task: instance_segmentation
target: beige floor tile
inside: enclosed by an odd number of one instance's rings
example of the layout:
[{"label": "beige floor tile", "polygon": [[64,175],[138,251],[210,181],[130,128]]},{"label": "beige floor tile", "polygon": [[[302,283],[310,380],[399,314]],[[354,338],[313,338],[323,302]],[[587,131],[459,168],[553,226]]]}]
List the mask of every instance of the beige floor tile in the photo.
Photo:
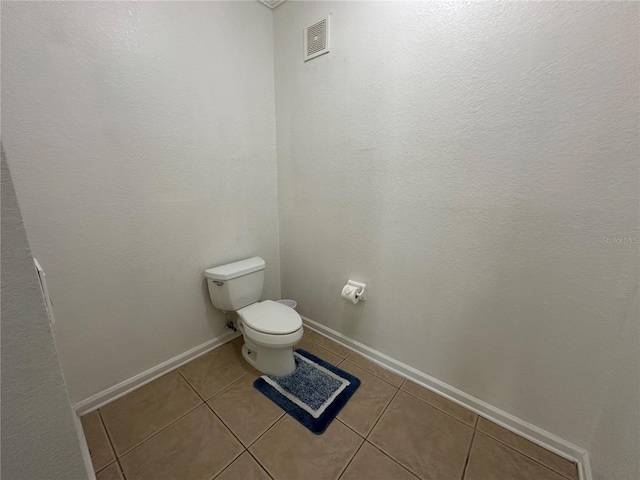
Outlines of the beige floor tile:
[{"label": "beige floor tile", "polygon": [[478,416],[474,413],[459,405],[427,389],[407,380],[401,387],[402,390],[423,401],[463,422],[471,427],[475,427]]},{"label": "beige floor tile", "polygon": [[464,478],[466,480],[485,480],[490,479],[513,480],[565,480],[562,476],[480,432],[476,432]]},{"label": "beige floor tile", "polygon": [[114,462],[96,474],[96,480],[124,480],[120,467],[118,462]]},{"label": "beige floor tile", "polygon": [[227,426],[245,446],[249,446],[284,414],[284,411],[252,386],[257,377],[253,375],[246,375],[226,389],[210,399],[208,403]]},{"label": "beige floor tile", "polygon": [[353,353],[345,359],[350,363],[354,364],[359,367],[375,375],[398,388],[404,382],[404,378],[378,365],[355,353]]},{"label": "beige floor tile", "polygon": [[230,342],[190,362],[179,369],[180,373],[184,376],[189,383],[205,400],[208,399],[228,386],[250,371],[250,366],[242,356],[240,349],[235,346]]},{"label": "beige floor tile", "polygon": [[95,473],[116,460],[116,458],[98,411],[94,411],[81,418],[82,426],[90,453],[93,466]]},{"label": "beige floor tile", "polygon": [[360,449],[344,473],[339,480],[417,480],[417,477],[412,474],[379,450],[366,441]]},{"label": "beige floor tile", "polygon": [[101,408],[100,411],[116,453],[119,457],[197,406],[203,402],[176,370],[148,384]]},{"label": "beige floor tile", "polygon": [[270,480],[271,478],[249,453],[245,451],[245,452],[217,477],[216,480]]},{"label": "beige floor tile", "polygon": [[242,335],[232,340],[232,343],[241,348],[244,343],[244,340]]},{"label": "beige floor tile", "polygon": [[305,333],[303,338],[319,345],[325,349],[329,351],[342,358],[346,358],[351,352],[351,350],[320,334],[304,326]]},{"label": "beige floor tile", "polygon": [[335,366],[341,363],[343,360],[342,358],[336,355],[321,347],[317,344],[304,339],[294,346],[294,350],[300,348],[305,350],[327,362]]},{"label": "beige floor tile", "polygon": [[576,464],[557,455],[483,418],[480,418],[477,425],[478,430],[511,447],[523,454],[572,480],[578,480],[578,472]]},{"label": "beige floor tile", "polygon": [[469,447],[473,434],[473,429],[423,402],[403,392],[399,391],[369,436],[369,441],[419,477],[426,480],[436,480],[461,479]]},{"label": "beige floor tile", "polygon": [[345,406],[339,413],[338,418],[363,437],[367,436],[382,413],[393,397],[398,389],[375,376],[345,361],[340,364],[340,368],[355,376],[361,380],[361,384]]},{"label": "beige floor tile", "polygon": [[162,480],[166,479],[187,480],[209,480],[218,474],[242,453],[243,447],[209,408],[204,404],[191,412],[120,459],[126,480]]},{"label": "beige floor tile", "polygon": [[339,421],[334,421],[322,435],[315,435],[291,417],[286,415],[249,449],[256,458],[272,477],[278,480],[297,480],[306,478],[316,480],[333,480],[337,479],[364,440]]}]

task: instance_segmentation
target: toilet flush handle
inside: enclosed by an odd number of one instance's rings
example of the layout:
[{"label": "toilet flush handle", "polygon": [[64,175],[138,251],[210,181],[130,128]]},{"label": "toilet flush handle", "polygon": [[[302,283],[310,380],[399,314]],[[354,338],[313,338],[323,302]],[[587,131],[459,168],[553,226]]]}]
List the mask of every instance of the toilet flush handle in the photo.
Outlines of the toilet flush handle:
[{"label": "toilet flush handle", "polygon": [[224,282],[219,281],[215,281],[216,285],[219,286],[223,286],[224,284]]}]

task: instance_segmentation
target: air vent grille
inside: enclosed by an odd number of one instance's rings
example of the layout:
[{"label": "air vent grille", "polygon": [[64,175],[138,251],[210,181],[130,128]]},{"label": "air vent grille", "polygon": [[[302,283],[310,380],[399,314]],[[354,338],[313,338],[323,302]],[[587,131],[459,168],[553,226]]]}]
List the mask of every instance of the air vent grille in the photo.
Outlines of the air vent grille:
[{"label": "air vent grille", "polygon": [[305,29],[304,46],[304,60],[306,61],[329,52],[329,16],[327,16]]}]

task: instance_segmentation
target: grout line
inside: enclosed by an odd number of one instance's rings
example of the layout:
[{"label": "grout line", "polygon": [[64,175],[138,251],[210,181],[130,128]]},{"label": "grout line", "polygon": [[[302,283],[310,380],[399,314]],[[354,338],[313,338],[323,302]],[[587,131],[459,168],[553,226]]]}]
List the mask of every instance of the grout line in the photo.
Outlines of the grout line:
[{"label": "grout line", "polygon": [[273,480],[274,477],[268,472],[265,468],[251,452],[247,449],[246,452],[255,460],[258,465],[267,475],[267,476]]},{"label": "grout line", "polygon": [[392,372],[381,367],[384,370],[403,379],[399,386],[397,386],[391,383],[372,371],[369,370],[348,360],[348,358],[345,358],[344,361],[348,362],[348,363],[357,367],[376,377],[397,389],[401,389],[400,388],[404,383],[404,378]]},{"label": "grout line", "polygon": [[191,383],[188,380],[182,372],[178,369],[177,371],[180,376],[201,400],[206,403],[206,402],[204,399]]},{"label": "grout line", "polygon": [[[138,382],[138,377],[145,376],[149,372],[155,370],[158,366],[152,368],[118,384],[94,395],[88,398],[72,404],[72,408],[77,415],[81,417],[106,406],[154,382],[159,379],[167,376],[183,367],[215,350],[228,344],[231,340],[224,343],[205,350],[194,357],[183,363],[178,363],[167,370],[161,369],[161,373],[157,373],[152,372],[150,377]],[[120,390],[118,387],[125,389],[113,394],[112,390]],[[96,400],[96,397],[102,398],[102,400]],[[168,362],[163,362],[160,366]]]},{"label": "grout line", "polygon": [[209,480],[213,480],[217,478],[233,464],[242,454],[246,452],[245,448],[240,454],[235,457],[219,472],[209,479]]},{"label": "grout line", "polygon": [[[549,466],[519,450],[514,447],[507,444],[489,434],[485,432],[480,430],[475,430],[479,433],[521,455],[535,463],[555,473],[568,480],[578,480],[574,477],[573,479],[560,472],[557,471]],[[567,459],[564,459],[575,465],[577,470],[578,465],[572,461]],[[544,449],[544,450],[549,452],[548,450]]]},{"label": "grout line", "polygon": [[401,389],[397,388],[395,393],[380,415],[365,438],[366,439],[368,439],[371,434],[374,430],[377,425],[386,412],[389,407],[395,399]]},{"label": "grout line", "polygon": [[267,468],[260,460],[260,459],[251,452],[249,448],[253,446],[277,424],[285,417],[286,413],[287,412],[283,412],[283,415],[272,425],[264,432],[248,447],[247,446],[247,451],[258,463],[267,473],[272,479],[275,478],[275,474],[272,474]]},{"label": "grout line", "polygon": [[390,455],[382,450],[382,449],[378,447],[372,442],[368,440],[371,435],[391,404],[393,402],[400,391],[398,387],[397,390],[391,400],[385,408],[367,436],[366,441],[375,447],[397,463],[410,472],[415,476],[419,478],[419,475],[413,472],[403,465],[399,460],[394,458]]},{"label": "grout line", "polygon": [[349,466],[355,458],[364,444],[366,443],[366,440],[361,437],[362,441],[362,442],[358,447],[354,454],[350,459],[345,467],[339,473],[337,477],[338,480],[341,478]]},{"label": "grout line", "polygon": [[350,430],[356,434],[360,437],[364,439],[365,439],[365,436],[364,436],[358,432],[352,427],[350,426],[341,419],[336,416],[334,419],[342,424]]},{"label": "grout line", "polygon": [[231,429],[227,424],[214,410],[209,404],[205,402],[205,404],[209,409],[220,421],[240,444],[245,451],[246,449],[247,448],[244,444],[239,438]]},{"label": "grout line", "polygon": [[275,478],[275,474],[273,474],[267,469],[265,465],[263,465],[261,461],[250,452],[248,448],[247,450],[256,461],[261,468],[266,472],[269,477],[273,479]]},{"label": "grout line", "polygon": [[[480,417],[479,415],[476,424],[476,430],[491,439],[501,444],[522,455],[536,463],[556,473],[567,480],[578,480],[579,476],[579,464],[571,460],[561,457],[553,452],[542,447],[512,432],[508,432],[531,443],[535,446],[572,464],[576,467],[577,477],[569,477],[563,473],[558,471],[550,466],[522,451],[494,436],[489,433],[482,430],[478,430],[478,426]],[[490,420],[486,420],[492,423]]]},{"label": "grout line", "polygon": [[[453,419],[459,422],[467,427],[474,429],[474,434],[473,439],[475,436],[475,432],[479,423],[480,416],[476,414],[476,418],[474,426],[472,426],[462,421],[449,413],[426,401],[416,396],[411,393],[406,391],[399,387],[399,390],[413,398],[444,414]],[[564,474],[556,470],[536,459],[510,445],[491,435],[485,432],[481,431],[480,432],[505,446],[518,453],[548,469],[560,475],[568,480],[574,480],[570,477],[568,477]],[[539,447],[548,452],[557,456],[557,455],[542,447]],[[434,392],[431,392],[442,398],[445,398]],[[518,435],[514,433],[519,438],[525,438]],[[568,461],[577,466],[577,464],[568,460]],[[371,372],[367,372],[375,375]],[[405,381],[409,381],[406,378]],[[358,367],[361,368],[363,367]],[[463,408],[465,407],[460,407]],[[509,432],[512,433],[514,432]],[[469,452],[470,454],[470,449]],[[467,460],[468,462],[468,457]],[[466,469],[466,464],[465,467]]]},{"label": "grout line", "polygon": [[105,466],[104,466],[97,471],[96,472],[94,468],[94,474],[95,474],[99,473],[103,471],[114,464],[115,463],[117,463],[117,459],[109,463]]},{"label": "grout line", "polygon": [[[136,449],[144,443],[163,431],[196,409],[200,407],[203,403],[205,404],[207,403],[203,401],[172,421],[167,425],[135,445],[124,452],[120,455],[115,451],[115,447],[112,445],[113,450],[117,460],[122,458],[131,452]],[[178,369],[168,373],[172,373],[175,371],[182,377],[190,388],[195,392],[198,397],[202,400],[202,398],[198,392],[193,388],[182,374]],[[106,427],[106,423],[103,422],[104,426],[110,441],[111,441]],[[98,408],[97,410],[99,414],[101,419],[102,419],[101,415]]]},{"label": "grout line", "polygon": [[254,445],[276,425],[280,420],[288,414],[284,410],[280,417],[261,434],[248,446],[247,445],[247,450]]},{"label": "grout line", "polygon": [[[245,446],[238,436],[234,433],[230,426],[223,420],[221,416],[217,414],[211,405],[208,404],[206,400],[204,403],[224,425],[236,439],[241,445],[244,449],[248,451],[248,448],[256,442],[281,419],[285,412],[264,432],[256,439],[247,446]],[[238,381],[242,379],[251,372],[248,372],[223,390],[218,393],[221,393],[232,385],[234,385]],[[214,397],[218,395],[217,393],[216,395],[212,396],[209,400]]]},{"label": "grout line", "polygon": [[230,462],[219,472],[210,479],[212,480],[221,474],[247,450],[243,443],[240,440],[226,424],[216,413],[212,408],[212,407],[205,402],[204,404],[214,415],[223,425],[236,440],[242,448],[242,450],[239,454],[232,458]]},{"label": "grout line", "polygon": [[[105,423],[102,417],[99,409],[95,411],[97,412],[97,413],[109,442],[112,452],[117,462],[118,458],[118,457],[110,435],[108,431]],[[99,472],[94,472],[97,473]]]},{"label": "grout line", "polygon": [[[305,339],[311,342],[320,347],[328,351],[334,355],[344,360],[345,359],[351,355],[352,351],[346,347],[342,347],[344,348],[348,351],[347,355],[343,357],[343,356],[331,350],[325,346],[315,341],[310,338]],[[317,332],[313,332],[325,339],[329,342],[339,346],[342,346],[327,337],[325,337]],[[303,338],[304,340],[304,335]]]},{"label": "grout line", "polygon": [[464,479],[469,462],[470,458],[470,454],[475,438],[475,436],[477,432],[474,428],[472,436],[468,449],[462,474],[461,479],[461,480],[465,480]]},{"label": "grout line", "polygon": [[[393,457],[382,449],[372,442],[368,440],[375,428],[399,393],[401,392],[406,394],[407,392],[398,388],[393,397],[380,416],[367,436],[366,441],[379,450],[391,459],[413,475],[419,478],[418,474],[412,471],[401,462],[400,460]],[[416,400],[420,401],[429,407],[434,409],[439,412],[441,410],[436,409],[432,406],[416,398]],[[459,422],[468,427],[470,426],[461,422]],[[475,435],[475,428],[472,433]],[[468,460],[469,451],[467,454],[467,458]],[[473,441],[473,435],[472,438]],[[470,452],[470,446],[469,449]],[[465,466],[466,469],[466,463]]]},{"label": "grout line", "polygon": [[[241,445],[243,449],[243,451],[247,449],[246,448],[242,442],[229,427],[224,421],[214,410],[200,394],[196,391],[196,393],[207,407],[214,415],[223,425]],[[246,375],[244,375],[237,380],[239,380],[245,376]],[[235,381],[230,384],[232,385],[236,382]],[[221,390],[219,393],[223,392]],[[212,397],[209,398],[213,398],[213,395]],[[234,461],[236,457],[235,456]]]},{"label": "grout line", "polygon": [[222,394],[228,390],[237,383],[242,380],[252,372],[247,372],[237,379],[206,399],[200,395],[204,402],[206,403],[216,397]]},{"label": "grout line", "polygon": [[246,451],[248,451],[248,448],[258,441],[261,437],[269,431],[269,430],[287,413],[283,411],[282,415],[266,430],[247,446],[245,447],[244,443],[240,440],[230,427],[215,411],[208,403],[211,399],[221,394],[233,385],[239,381],[243,379],[252,372],[248,372],[242,376],[234,381],[222,390],[212,396],[206,401],[196,390],[196,394],[202,399],[204,403],[233,435]]},{"label": "grout line", "polygon": [[248,450],[244,449],[236,456],[219,472],[210,479],[213,480],[218,477],[234,463],[241,455],[247,451]]},{"label": "grout line", "polygon": [[[458,418],[442,409],[416,396],[415,395],[400,388],[401,391],[412,398],[421,402],[438,411],[439,412],[444,414],[453,419],[470,428],[475,429],[477,425],[479,416],[475,412],[476,418],[474,425],[470,425],[464,422]],[[430,392],[436,394],[441,398],[444,398],[434,392]],[[474,413],[468,410],[470,413]]]},{"label": "grout line", "polygon": [[[312,343],[315,347],[319,348],[330,355],[338,358],[341,360],[337,363],[340,363],[345,360],[345,359],[335,354],[329,350],[322,346],[316,343],[309,340],[307,340],[307,342]],[[294,350],[298,348],[301,348],[306,350],[304,347],[304,345],[300,345],[300,342],[294,346]],[[323,354],[318,355],[313,355],[320,357],[318,358],[322,358]],[[308,350],[307,349],[308,352],[313,354],[314,353]],[[324,360],[330,363],[328,360]]]},{"label": "grout line", "polygon": [[[242,442],[224,421],[215,411],[212,406],[208,404],[208,400],[210,400],[223,392],[242,379],[251,372],[248,372],[243,375],[206,400],[196,391],[194,387],[189,384],[196,393],[203,401],[206,406],[231,434],[242,447],[242,451],[236,456],[219,472],[209,479],[213,480],[221,475],[225,471],[244,453],[248,451]],[[188,380],[179,372],[188,384]],[[237,347],[233,342],[231,339],[232,344]]]},{"label": "grout line", "polygon": [[414,476],[416,476],[415,474],[401,463],[393,458],[383,450],[373,444],[367,440],[365,440],[365,443],[367,443],[372,447],[379,451],[380,452],[392,461]]},{"label": "grout line", "polygon": [[194,386],[189,382],[185,375],[183,375],[178,369],[178,372],[180,375],[192,389],[203,401],[205,403],[217,396],[225,391],[240,380],[251,373],[251,371],[246,372],[239,377],[223,387],[212,395],[206,398],[198,392]]},{"label": "grout line", "polygon": [[[230,468],[233,463],[232,461],[230,464],[229,464],[222,470],[220,472],[216,474],[212,477],[207,480],[214,480],[224,473],[224,472]],[[241,452],[244,453],[244,452],[245,451]]]},{"label": "grout line", "polygon": [[119,460],[141,446],[149,440],[162,432],[195,410],[203,405],[203,402],[198,404],[171,422],[167,425],[143,440],[138,443],[124,452],[120,455],[114,451],[118,460]]},{"label": "grout line", "polygon": [[119,470],[124,480],[128,480],[126,478],[126,476],[121,465],[120,465],[119,461],[116,461],[116,462],[118,465]]}]

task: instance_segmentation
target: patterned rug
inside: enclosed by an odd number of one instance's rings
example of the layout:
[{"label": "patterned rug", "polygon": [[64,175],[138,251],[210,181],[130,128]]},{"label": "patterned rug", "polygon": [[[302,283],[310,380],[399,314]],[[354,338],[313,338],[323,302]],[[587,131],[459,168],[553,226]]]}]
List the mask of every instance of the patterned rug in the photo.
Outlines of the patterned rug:
[{"label": "patterned rug", "polygon": [[294,372],[284,377],[277,377],[265,375],[255,380],[254,387],[262,393],[315,434],[323,433],[354,393],[360,385],[360,380],[354,376],[338,368],[302,349],[297,349],[294,353],[297,367]]}]

